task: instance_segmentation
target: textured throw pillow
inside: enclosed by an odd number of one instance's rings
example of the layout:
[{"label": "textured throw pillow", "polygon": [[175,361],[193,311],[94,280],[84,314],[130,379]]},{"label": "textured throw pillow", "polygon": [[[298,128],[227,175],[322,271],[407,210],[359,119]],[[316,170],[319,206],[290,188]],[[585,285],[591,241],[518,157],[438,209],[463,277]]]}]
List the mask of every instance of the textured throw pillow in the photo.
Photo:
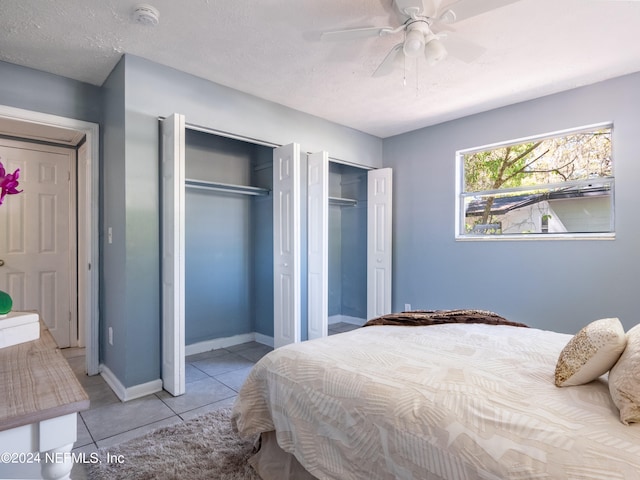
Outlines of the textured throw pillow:
[{"label": "textured throw pillow", "polygon": [[581,385],[594,380],[609,370],[616,362],[625,348],[627,340],[623,327],[618,318],[607,318],[594,321],[583,328],[573,337],[560,353],[555,370],[555,383],[558,387]]},{"label": "textured throw pillow", "polygon": [[640,422],[640,325],[637,325],[627,332],[627,346],[618,361],[611,370],[609,374],[609,388],[613,401],[620,411],[620,418],[621,422],[627,425],[631,423]]}]

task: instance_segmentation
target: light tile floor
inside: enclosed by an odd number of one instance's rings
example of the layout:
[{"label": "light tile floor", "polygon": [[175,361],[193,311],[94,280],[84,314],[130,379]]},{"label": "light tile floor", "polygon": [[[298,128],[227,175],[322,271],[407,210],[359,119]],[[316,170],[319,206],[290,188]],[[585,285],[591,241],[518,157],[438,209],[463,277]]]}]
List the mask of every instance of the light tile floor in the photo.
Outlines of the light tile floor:
[{"label": "light tile floor", "polygon": [[[86,376],[84,349],[64,349],[63,352],[90,398],[90,409],[80,413],[78,419],[78,433],[74,451],[90,453],[100,448],[112,446],[145,434],[152,430],[184,421],[213,410],[232,405],[240,388],[254,364],[273,348],[256,342],[251,342],[189,356],[186,360],[186,394],[175,398],[164,390],[135,400],[121,402],[101,376]],[[329,335],[352,330],[358,326],[346,323],[336,323],[329,326]]]}]

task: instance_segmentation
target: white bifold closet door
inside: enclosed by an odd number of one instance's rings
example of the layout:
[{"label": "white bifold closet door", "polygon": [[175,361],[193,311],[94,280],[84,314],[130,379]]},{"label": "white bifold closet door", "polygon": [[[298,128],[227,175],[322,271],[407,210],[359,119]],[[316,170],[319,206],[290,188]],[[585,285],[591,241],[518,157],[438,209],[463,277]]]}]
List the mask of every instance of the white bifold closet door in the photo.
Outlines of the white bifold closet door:
[{"label": "white bifold closet door", "polygon": [[308,156],[308,252],[308,338],[313,339],[328,335],[328,308],[329,290],[328,286],[329,224],[329,157],[327,152],[318,152]]},{"label": "white bifold closet door", "polygon": [[369,171],[367,192],[368,196],[367,223],[367,319],[391,313],[392,289],[392,168],[383,168]]},{"label": "white bifold closet door", "polygon": [[273,185],[272,189],[273,203],[274,258],[274,348],[301,341],[301,249],[300,148],[298,144],[294,143],[273,149]]},{"label": "white bifold closet door", "polygon": [[[308,162],[308,297],[308,338],[313,339],[328,335],[328,250],[329,237],[328,233],[329,177],[329,157],[326,151],[308,155]],[[368,170],[367,174],[367,320],[391,312],[392,274],[392,168]]]},{"label": "white bifold closet door", "polygon": [[185,117],[175,113],[162,121],[162,161],[161,165],[162,187],[161,197],[162,201],[162,263],[162,372],[163,388],[174,396],[185,394],[185,212]]}]

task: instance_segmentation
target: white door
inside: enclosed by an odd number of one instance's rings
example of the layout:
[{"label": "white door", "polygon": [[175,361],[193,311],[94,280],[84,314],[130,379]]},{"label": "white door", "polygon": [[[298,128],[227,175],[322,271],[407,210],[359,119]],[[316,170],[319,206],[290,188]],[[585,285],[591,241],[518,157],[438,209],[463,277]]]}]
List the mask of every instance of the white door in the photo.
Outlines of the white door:
[{"label": "white door", "polygon": [[368,171],[368,178],[367,257],[367,318],[371,319],[391,312],[392,270],[392,168],[384,168]]},{"label": "white door", "polygon": [[15,169],[20,168],[19,189],[24,191],[16,195],[7,195],[0,209],[0,261],[0,289],[8,292],[13,300],[13,310],[37,310],[53,335],[59,347],[64,348],[76,343],[75,325],[77,317],[76,258],[75,150],[66,148],[1,139],[0,144],[0,156],[5,169],[12,174]]},{"label": "white door", "polygon": [[273,214],[274,230],[274,347],[277,348],[284,345],[300,341],[301,305],[301,277],[300,254],[301,232],[300,207],[300,146],[294,143],[274,149],[273,158]]},{"label": "white door", "polygon": [[327,151],[308,155],[308,196],[307,200],[308,244],[308,338],[313,339],[328,335],[328,231],[329,191],[328,187],[329,171],[329,159]]},{"label": "white door", "polygon": [[185,119],[183,115],[174,114],[162,121],[162,161],[161,165],[162,185],[162,339],[162,370],[163,388],[174,396],[183,395],[185,392],[185,268]]}]

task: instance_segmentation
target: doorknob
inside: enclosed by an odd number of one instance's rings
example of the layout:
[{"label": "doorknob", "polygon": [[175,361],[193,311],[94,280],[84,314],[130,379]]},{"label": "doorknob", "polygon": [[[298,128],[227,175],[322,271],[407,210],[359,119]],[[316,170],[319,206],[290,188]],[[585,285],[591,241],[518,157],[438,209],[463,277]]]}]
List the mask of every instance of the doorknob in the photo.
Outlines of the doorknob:
[{"label": "doorknob", "polygon": [[0,267],[4,266],[4,262],[5,264],[4,260],[0,259]]}]

